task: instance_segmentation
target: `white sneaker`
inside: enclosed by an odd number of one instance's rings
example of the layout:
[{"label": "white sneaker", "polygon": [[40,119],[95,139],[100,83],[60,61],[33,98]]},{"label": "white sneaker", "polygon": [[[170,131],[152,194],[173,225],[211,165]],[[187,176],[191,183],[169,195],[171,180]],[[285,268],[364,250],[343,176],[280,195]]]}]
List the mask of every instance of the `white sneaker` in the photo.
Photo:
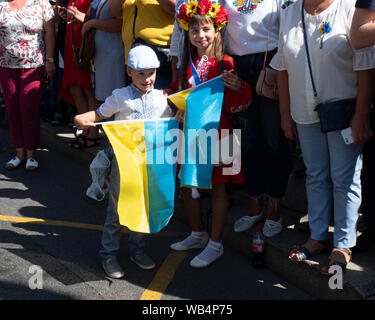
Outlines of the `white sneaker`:
[{"label": "white sneaker", "polygon": [[171,245],[170,246],[171,249],[177,251],[184,251],[192,249],[198,249],[205,248],[207,244],[209,239],[209,236],[206,232],[202,237],[198,237],[192,234],[191,234],[186,238],[182,241],[175,243]]},{"label": "white sneaker", "polygon": [[204,255],[204,250],[192,260],[191,259],[190,266],[196,268],[201,268],[209,266],[211,264],[216,261],[222,256],[224,251],[222,246],[219,248],[218,248],[214,246],[209,243],[206,248],[205,250],[213,250],[217,251],[217,255],[213,260],[209,261],[204,260],[199,257],[202,255]]},{"label": "white sneaker", "polygon": [[281,216],[279,221],[268,220],[267,218],[263,227],[263,233],[265,237],[271,237],[275,236],[281,232],[283,227],[282,226],[282,221]]},{"label": "white sneaker", "polygon": [[235,221],[234,226],[234,231],[237,232],[242,232],[249,229],[257,222],[263,219],[264,217],[264,212],[262,209],[262,212],[258,215],[254,216],[250,216],[246,215],[242,217]]}]

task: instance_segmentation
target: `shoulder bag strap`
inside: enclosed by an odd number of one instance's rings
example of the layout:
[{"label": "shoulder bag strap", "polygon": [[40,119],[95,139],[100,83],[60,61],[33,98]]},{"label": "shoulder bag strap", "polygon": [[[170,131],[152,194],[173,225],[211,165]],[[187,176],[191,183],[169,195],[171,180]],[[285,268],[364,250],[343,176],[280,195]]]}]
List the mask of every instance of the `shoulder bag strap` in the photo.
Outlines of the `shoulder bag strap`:
[{"label": "shoulder bag strap", "polygon": [[97,20],[100,16],[101,12],[105,5],[108,1],[109,0],[105,0],[100,8],[97,12],[96,16]]},{"label": "shoulder bag strap", "polygon": [[301,12],[302,23],[304,36],[304,41],[306,52],[308,63],[311,81],[312,83],[314,94],[315,97],[317,97],[317,93],[315,84],[313,76],[311,63],[309,51],[308,46],[306,30],[305,24],[304,13],[304,1],[302,1]]},{"label": "shoulder bag strap", "polygon": [[271,16],[269,22],[268,32],[267,43],[266,50],[264,58],[263,68],[261,69],[265,70],[267,58],[269,46],[270,36],[272,25],[274,9],[274,6],[275,0],[272,0],[272,5]]},{"label": "shoulder bag strap", "polygon": [[[74,42],[75,42],[74,37],[74,26],[75,22],[72,21],[70,25],[71,33],[71,39],[72,43],[73,53],[74,54],[75,45]],[[72,5],[72,6],[76,6],[75,5],[76,0],[73,0]]]}]

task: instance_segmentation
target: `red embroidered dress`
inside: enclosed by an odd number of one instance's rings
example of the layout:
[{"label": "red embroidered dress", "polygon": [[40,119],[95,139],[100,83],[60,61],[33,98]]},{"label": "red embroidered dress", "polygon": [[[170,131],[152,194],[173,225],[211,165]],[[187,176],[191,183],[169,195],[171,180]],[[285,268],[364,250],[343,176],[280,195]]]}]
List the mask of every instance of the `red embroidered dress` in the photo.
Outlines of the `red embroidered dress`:
[{"label": "red embroidered dress", "polygon": [[[241,80],[242,86],[240,91],[234,91],[226,87],[225,86],[224,93],[223,104],[219,126],[219,139],[221,136],[221,129],[227,129],[231,130],[232,128],[230,113],[245,111],[249,106],[252,100],[251,91],[250,87],[245,81]],[[196,57],[192,59],[194,65],[198,72],[201,82],[204,82],[218,76],[222,73],[219,62],[214,58],[208,58],[205,62],[201,63],[201,57]],[[244,183],[244,177],[242,171],[236,175],[223,175],[222,171],[222,167],[215,166],[213,171],[212,180],[212,185],[223,183],[231,181],[235,183]],[[224,56],[223,63],[224,61],[224,70],[230,71],[231,70],[235,70],[233,59],[228,56]],[[187,72],[188,79],[192,78],[192,71],[189,64]]]}]

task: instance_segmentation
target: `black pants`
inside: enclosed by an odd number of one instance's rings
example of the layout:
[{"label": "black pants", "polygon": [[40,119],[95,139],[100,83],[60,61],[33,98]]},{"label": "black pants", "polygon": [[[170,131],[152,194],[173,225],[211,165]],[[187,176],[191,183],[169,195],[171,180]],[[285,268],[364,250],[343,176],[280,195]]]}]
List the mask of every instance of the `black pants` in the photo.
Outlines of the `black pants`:
[{"label": "black pants", "polygon": [[[255,89],[258,76],[262,68],[264,59],[264,54],[255,54],[243,56],[234,56],[235,65],[239,76],[251,86],[253,101],[251,105],[244,115],[246,122],[245,128],[242,132],[242,163],[246,179],[246,187],[249,196],[254,196],[267,195],[271,197],[278,198],[283,197],[286,191],[288,179],[292,163],[291,151],[294,147],[294,144],[287,140],[284,135],[281,128],[281,119],[279,105],[278,101],[259,96],[256,93]],[[272,54],[268,54],[268,61],[272,58]]]},{"label": "black pants", "polygon": [[[362,194],[362,198],[361,211],[364,217],[364,220],[367,226],[370,231],[375,232],[375,194],[373,190],[375,190],[375,138],[373,137],[372,139],[364,144],[363,153],[363,166],[361,174]],[[370,121],[371,129],[375,135],[375,110],[371,110],[370,117]]]}]

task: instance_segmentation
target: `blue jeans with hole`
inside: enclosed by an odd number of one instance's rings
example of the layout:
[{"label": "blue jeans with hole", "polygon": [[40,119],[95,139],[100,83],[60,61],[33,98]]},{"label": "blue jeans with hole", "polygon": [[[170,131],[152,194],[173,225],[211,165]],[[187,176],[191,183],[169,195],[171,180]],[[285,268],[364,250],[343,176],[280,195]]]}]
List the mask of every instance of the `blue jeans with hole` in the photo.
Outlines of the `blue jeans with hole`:
[{"label": "blue jeans with hole", "polygon": [[356,226],[359,215],[359,209],[361,202],[361,180],[360,178],[362,166],[362,145],[357,146],[345,144],[340,131],[335,131],[326,133],[322,133],[320,129],[320,123],[312,124],[297,124],[298,133],[303,157],[306,168],[306,188],[308,204],[308,215],[311,238],[315,240],[324,240],[328,239],[329,226],[331,213],[331,206],[334,205],[334,223],[333,246],[337,248],[350,248],[355,246],[356,242]]},{"label": "blue jeans with hole", "polygon": [[[122,236],[121,230],[124,227],[119,224],[119,217],[117,211],[117,202],[119,194],[120,178],[119,171],[116,159],[115,157],[112,161],[112,165],[110,179],[110,186],[106,220],[105,221],[102,237],[101,248],[99,253],[103,260],[111,258],[116,258],[120,247],[120,243]],[[128,244],[129,248],[130,256],[135,256],[138,254],[143,252],[145,245],[144,234],[135,232],[129,230]]]}]

